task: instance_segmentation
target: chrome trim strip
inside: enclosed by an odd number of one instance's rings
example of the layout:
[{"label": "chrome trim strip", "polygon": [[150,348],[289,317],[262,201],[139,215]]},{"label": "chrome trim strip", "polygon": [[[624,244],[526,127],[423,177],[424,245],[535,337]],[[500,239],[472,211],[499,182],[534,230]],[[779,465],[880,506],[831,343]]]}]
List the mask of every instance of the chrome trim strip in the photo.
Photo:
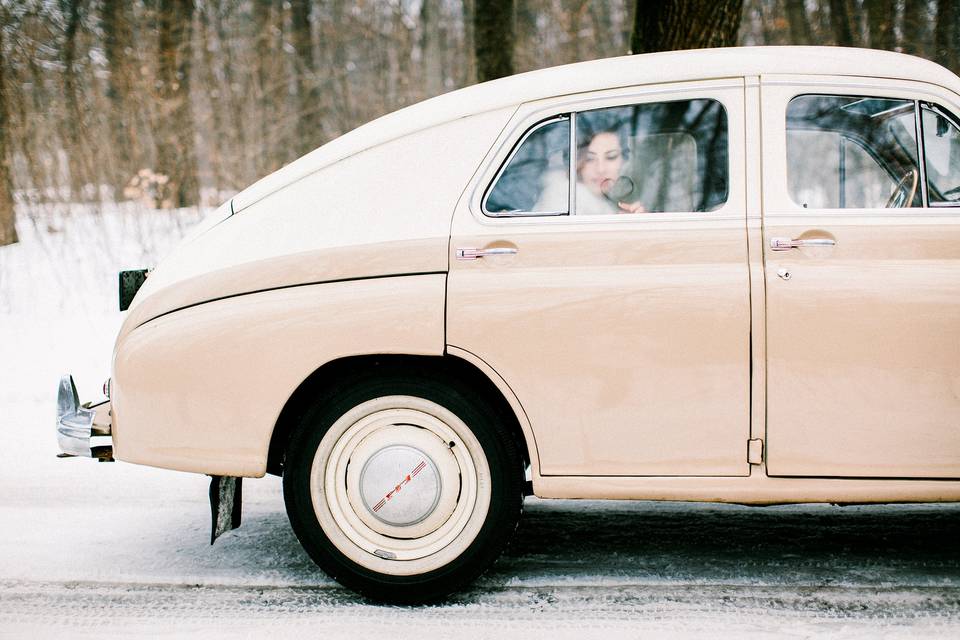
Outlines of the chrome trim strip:
[{"label": "chrome trim strip", "polygon": [[[923,130],[921,114],[921,104],[919,100],[914,100],[915,123],[916,131],[918,158],[918,162],[920,173],[922,204],[923,209],[929,207],[927,184],[925,169],[925,151]],[[913,205],[910,202],[908,206]]]},{"label": "chrome trim strip", "polygon": [[[948,111],[931,102],[922,102],[921,109],[927,109],[940,116],[945,118],[956,127],[960,130],[960,122]],[[943,202],[929,203],[925,206],[932,208],[953,208],[960,207],[960,201],[954,201],[950,202]],[[921,122],[922,125],[922,117]]]},{"label": "chrome trim strip", "polygon": [[571,217],[575,215],[576,210],[575,206],[577,177],[576,166],[577,140],[576,128],[577,112],[571,112],[569,118],[569,141],[568,164],[569,172],[568,183],[568,210]]}]

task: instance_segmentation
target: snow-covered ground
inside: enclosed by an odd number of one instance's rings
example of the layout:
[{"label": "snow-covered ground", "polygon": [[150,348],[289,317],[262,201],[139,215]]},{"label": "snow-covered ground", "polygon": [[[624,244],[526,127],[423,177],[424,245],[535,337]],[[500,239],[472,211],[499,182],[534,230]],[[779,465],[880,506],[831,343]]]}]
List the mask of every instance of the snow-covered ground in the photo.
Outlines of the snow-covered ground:
[{"label": "snow-covered ground", "polygon": [[404,608],[369,605],[320,574],[300,548],[287,523],[277,477],[244,482],[244,525],[209,547],[208,478],[124,464],[57,459],[53,423],[56,382],[62,372],[74,373],[83,399],[98,397],[121,316],[116,309],[116,271],[153,264],[199,217],[200,213],[139,211],[132,207],[99,212],[76,207],[68,218],[56,209],[20,219],[21,244],[0,249],[0,445],[6,454],[0,465],[0,637],[150,636],[261,637],[267,634],[354,637],[558,638],[605,637],[808,637],[877,638],[960,637],[960,505],[914,505],[840,508],[826,505],[759,508],[713,505],[528,500],[519,536],[504,558],[470,590],[437,607]]}]

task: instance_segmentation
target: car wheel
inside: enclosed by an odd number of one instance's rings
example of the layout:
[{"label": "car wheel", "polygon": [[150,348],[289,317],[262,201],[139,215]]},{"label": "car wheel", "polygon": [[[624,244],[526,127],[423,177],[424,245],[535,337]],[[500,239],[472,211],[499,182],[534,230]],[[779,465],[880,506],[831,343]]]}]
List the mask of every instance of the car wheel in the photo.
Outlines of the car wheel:
[{"label": "car wheel", "polygon": [[293,529],[312,560],[340,583],[378,601],[414,604],[439,599],[476,578],[496,560],[516,529],[522,507],[523,475],[520,454],[494,408],[456,380],[381,374],[344,383],[324,394],[304,416],[288,444],[283,481],[285,503]]}]

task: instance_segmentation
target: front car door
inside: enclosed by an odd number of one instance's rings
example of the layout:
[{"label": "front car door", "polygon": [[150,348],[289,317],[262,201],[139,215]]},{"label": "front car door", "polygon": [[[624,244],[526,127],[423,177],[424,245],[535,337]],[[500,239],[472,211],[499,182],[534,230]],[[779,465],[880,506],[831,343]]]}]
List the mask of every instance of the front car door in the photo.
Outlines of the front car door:
[{"label": "front car door", "polygon": [[909,478],[960,477],[960,207],[960,130],[952,114],[960,113],[956,96],[925,84],[868,79],[768,76],[762,77],[763,200],[767,325],[767,468],[770,475]]},{"label": "front car door", "polygon": [[738,78],[690,84],[673,84],[551,100],[522,106],[454,214],[447,310],[447,343],[483,360],[502,377],[520,402],[535,436],[542,476],[748,475],[750,310],[745,214],[743,80]]}]

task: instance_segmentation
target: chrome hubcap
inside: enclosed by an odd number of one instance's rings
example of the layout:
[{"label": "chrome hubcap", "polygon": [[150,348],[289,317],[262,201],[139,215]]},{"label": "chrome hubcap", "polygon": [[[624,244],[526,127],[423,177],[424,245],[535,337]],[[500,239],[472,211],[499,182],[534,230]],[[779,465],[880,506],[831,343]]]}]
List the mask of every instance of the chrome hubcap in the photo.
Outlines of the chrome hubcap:
[{"label": "chrome hubcap", "polygon": [[311,494],[318,521],[335,546],[350,559],[367,568],[393,575],[417,575],[444,566],[462,553],[478,534],[485,520],[490,500],[490,473],[482,448],[471,430],[453,413],[431,401],[411,396],[382,396],[355,406],[332,425],[318,447],[311,472]]},{"label": "chrome hubcap", "polygon": [[429,429],[397,421],[389,412],[381,414],[346,444],[346,474],[345,495],[355,517],[373,532],[396,539],[422,538],[442,527],[456,509],[460,490],[461,468],[447,441]]},{"label": "chrome hubcap", "polygon": [[371,515],[384,523],[394,526],[409,526],[423,521],[436,509],[441,493],[441,479],[435,463],[426,453],[414,447],[401,445],[387,446],[374,453],[364,464],[360,474],[360,490],[363,503]]}]

